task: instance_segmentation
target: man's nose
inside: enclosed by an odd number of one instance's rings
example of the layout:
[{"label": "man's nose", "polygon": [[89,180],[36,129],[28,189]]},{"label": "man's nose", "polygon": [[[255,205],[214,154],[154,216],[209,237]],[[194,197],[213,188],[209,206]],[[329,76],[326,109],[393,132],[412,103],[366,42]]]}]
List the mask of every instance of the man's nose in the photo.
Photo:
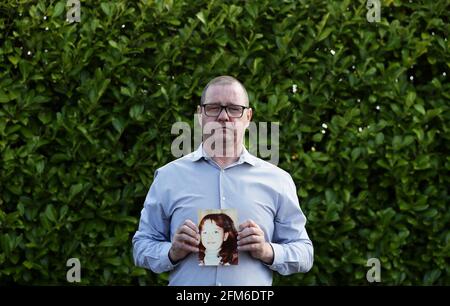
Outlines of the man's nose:
[{"label": "man's nose", "polygon": [[217,121],[229,121],[230,118],[229,117],[227,112],[225,108],[222,108],[220,113],[219,114],[217,118]]}]

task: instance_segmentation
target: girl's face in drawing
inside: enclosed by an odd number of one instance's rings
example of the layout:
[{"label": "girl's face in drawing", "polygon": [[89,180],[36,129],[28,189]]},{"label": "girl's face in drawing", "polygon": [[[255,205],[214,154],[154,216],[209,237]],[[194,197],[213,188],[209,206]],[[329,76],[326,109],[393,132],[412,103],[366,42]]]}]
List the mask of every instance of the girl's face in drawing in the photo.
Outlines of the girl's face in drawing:
[{"label": "girl's face in drawing", "polygon": [[217,226],[213,220],[206,220],[203,225],[201,233],[201,239],[202,243],[206,250],[212,251],[215,250],[220,250],[222,243],[228,238],[228,233],[224,233],[224,231],[221,227]]}]

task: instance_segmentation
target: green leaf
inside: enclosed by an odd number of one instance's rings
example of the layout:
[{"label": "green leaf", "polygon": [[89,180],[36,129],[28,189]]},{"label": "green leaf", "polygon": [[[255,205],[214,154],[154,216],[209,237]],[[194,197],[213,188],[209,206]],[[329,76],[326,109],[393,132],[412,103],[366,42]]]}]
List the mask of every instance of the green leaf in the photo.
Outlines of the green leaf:
[{"label": "green leaf", "polygon": [[132,95],[131,90],[127,87],[123,87],[123,85],[120,89],[120,93],[126,96],[127,96],[131,97]]},{"label": "green leaf", "polygon": [[60,210],[60,219],[64,218],[69,210],[69,209],[67,205],[65,205],[61,207]]},{"label": "green leaf", "polygon": [[362,153],[362,149],[360,148],[354,148],[352,151],[351,155],[352,159],[352,161],[355,161],[360,155]]},{"label": "green leaf", "polygon": [[403,140],[403,141],[402,145],[405,146],[407,146],[413,143],[414,141],[414,137],[410,135],[407,135]]},{"label": "green leaf", "polygon": [[412,91],[408,92],[406,99],[406,104],[408,107],[409,108],[412,104],[413,106],[413,104],[416,99],[416,93]]},{"label": "green leaf", "polygon": [[333,30],[332,28],[326,28],[325,30],[321,32],[317,39],[317,42],[321,41],[328,37]]},{"label": "green leaf", "polygon": [[26,259],[23,263],[23,266],[27,268],[28,269],[32,269],[34,265],[33,264],[33,263],[27,260]]},{"label": "green leaf", "polygon": [[373,67],[369,68],[366,72],[365,75],[370,76],[376,75],[375,74],[377,70],[375,67]]},{"label": "green leaf", "polygon": [[115,129],[120,133],[122,133],[122,132],[124,128],[125,124],[123,120],[119,118],[113,118],[112,121],[112,123]]},{"label": "green leaf", "polygon": [[109,40],[108,42],[110,46],[111,45],[113,48],[120,49],[118,44],[114,41],[113,40]]},{"label": "green leaf", "polygon": [[342,226],[339,227],[339,230],[341,233],[349,231],[355,228],[356,226],[356,222],[352,220],[350,220],[345,222],[344,222]]},{"label": "green leaf", "polygon": [[144,106],[140,104],[136,105],[133,105],[131,108],[129,113],[131,118],[136,119],[141,115],[144,109]]},{"label": "green leaf", "polygon": [[416,135],[419,142],[423,141],[424,137],[424,131],[421,129],[413,129],[413,131]]},{"label": "green leaf", "polygon": [[39,120],[44,124],[48,124],[52,119],[52,116],[50,112],[40,112],[38,115]]},{"label": "green leaf", "polygon": [[433,269],[433,270],[426,273],[423,280],[423,284],[427,286],[432,285],[438,280],[441,275],[441,271],[438,269]]},{"label": "green leaf", "polygon": [[45,166],[45,162],[42,160],[40,161],[38,161],[35,166],[36,168],[36,170],[38,174],[42,174],[43,171]]},{"label": "green leaf", "polygon": [[426,155],[422,154],[417,157],[413,164],[414,165],[414,169],[419,170],[421,170],[426,169],[431,167],[429,155]]},{"label": "green leaf", "polygon": [[17,66],[18,62],[20,61],[20,57],[16,56],[8,56],[8,60],[15,66]]},{"label": "green leaf", "polygon": [[426,112],[424,108],[421,104],[415,104],[414,107],[417,111],[423,115],[427,114],[426,113]]},{"label": "green leaf", "polygon": [[330,13],[328,13],[323,16],[321,21],[320,22],[317,27],[317,33],[319,33],[319,35],[322,33],[323,29],[325,26],[330,15]]},{"label": "green leaf", "polygon": [[19,69],[21,73],[23,81],[24,79],[25,81],[28,77],[33,68],[33,67],[31,63],[26,61],[20,61],[19,64]]},{"label": "green leaf", "polygon": [[76,184],[71,186],[69,193],[69,197],[71,200],[75,196],[80,192],[83,190],[83,185],[82,183],[78,183]]},{"label": "green leaf", "polygon": [[315,142],[320,142],[322,140],[323,136],[323,134],[321,133],[316,133],[315,135],[314,133],[312,140]]},{"label": "green leaf", "polygon": [[378,133],[377,134],[375,140],[376,144],[379,145],[383,144],[384,140],[384,134],[380,132]]},{"label": "green leaf", "polygon": [[45,215],[49,221],[54,222],[58,221],[57,220],[57,212],[53,205],[49,204],[49,206],[48,204],[45,211]]},{"label": "green leaf", "polygon": [[349,203],[349,202],[351,198],[351,193],[348,189],[344,189],[343,192],[344,192],[344,196],[343,197],[345,202],[348,203]]},{"label": "green leaf", "polygon": [[327,202],[330,203],[334,203],[336,200],[336,195],[334,191],[330,189],[327,189],[325,192],[325,197]]},{"label": "green leaf", "polygon": [[206,25],[206,21],[203,11],[202,11],[198,13],[197,12],[196,17],[205,25]]},{"label": "green leaf", "polygon": [[397,150],[401,147],[402,143],[402,138],[401,136],[395,135],[393,138],[392,145],[395,151],[396,150]]},{"label": "green leaf", "polygon": [[120,266],[122,264],[122,260],[118,257],[113,257],[115,258],[107,258],[106,257],[105,262],[115,266]]},{"label": "green leaf", "polygon": [[0,245],[3,252],[8,255],[12,250],[12,239],[8,233],[1,235],[0,236]]},{"label": "green leaf", "polygon": [[60,16],[63,12],[65,8],[66,4],[66,1],[59,1],[55,6],[53,12],[52,17],[56,17]]},{"label": "green leaf", "polygon": [[104,240],[98,245],[101,247],[112,247],[116,245],[116,240],[118,239],[114,238],[109,238]]},{"label": "green leaf", "polygon": [[111,9],[111,5],[110,3],[102,2],[100,5],[101,8],[104,13],[109,17],[112,15]]},{"label": "green leaf", "polygon": [[6,92],[0,90],[0,103],[6,103],[10,101],[9,95],[5,93]]}]

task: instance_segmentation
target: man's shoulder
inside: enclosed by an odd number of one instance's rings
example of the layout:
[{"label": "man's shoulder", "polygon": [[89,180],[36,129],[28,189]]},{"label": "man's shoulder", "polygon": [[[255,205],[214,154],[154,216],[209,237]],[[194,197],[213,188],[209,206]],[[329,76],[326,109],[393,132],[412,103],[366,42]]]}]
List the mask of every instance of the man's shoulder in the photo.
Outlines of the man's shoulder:
[{"label": "man's shoulder", "polygon": [[257,161],[256,166],[264,171],[268,172],[276,178],[282,181],[288,180],[292,180],[290,173],[274,164],[271,163],[267,161],[253,155],[251,156]]},{"label": "man's shoulder", "polygon": [[159,174],[172,174],[179,171],[183,169],[189,169],[193,166],[194,160],[194,153],[196,152],[192,152],[188,154],[174,160],[160,167],[156,170]]}]

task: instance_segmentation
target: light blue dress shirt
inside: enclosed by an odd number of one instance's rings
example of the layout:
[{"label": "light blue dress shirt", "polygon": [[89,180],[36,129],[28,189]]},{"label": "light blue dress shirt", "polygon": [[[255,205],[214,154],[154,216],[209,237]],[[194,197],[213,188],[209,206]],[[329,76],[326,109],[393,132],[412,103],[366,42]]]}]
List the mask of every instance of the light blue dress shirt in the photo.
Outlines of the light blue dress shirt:
[{"label": "light blue dress shirt", "polygon": [[[287,172],[267,162],[252,155],[244,148],[238,161],[222,169],[210,158],[205,153],[201,144],[197,150],[158,169],[155,173],[154,180],[146,197],[138,229],[133,238],[133,252],[135,264],[158,273],[170,271],[169,285],[217,286],[257,286],[272,285],[273,271],[286,275],[298,272],[308,272],[313,264],[313,246],[305,228],[306,218],[300,208],[294,182]],[[168,256],[173,236],[178,228],[187,218],[198,224],[198,209],[236,209],[238,220],[237,228],[248,219],[255,221],[263,231],[266,239],[272,245],[274,252],[274,260],[272,265],[268,265],[250,256],[249,252],[239,251],[239,265],[221,266],[199,266],[198,253],[192,253],[179,262],[173,265]]]}]

